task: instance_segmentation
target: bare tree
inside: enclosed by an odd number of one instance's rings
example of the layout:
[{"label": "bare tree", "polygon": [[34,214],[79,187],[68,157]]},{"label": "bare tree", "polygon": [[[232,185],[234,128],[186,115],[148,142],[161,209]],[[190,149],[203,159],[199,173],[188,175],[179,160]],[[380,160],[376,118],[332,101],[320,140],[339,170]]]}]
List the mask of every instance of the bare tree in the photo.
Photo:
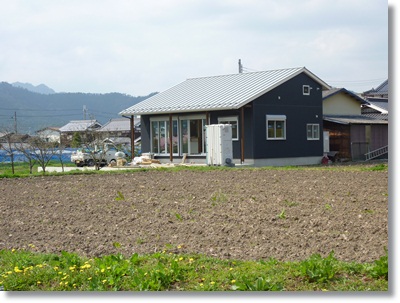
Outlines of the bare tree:
[{"label": "bare tree", "polygon": [[33,168],[37,161],[34,151],[31,150],[29,142],[28,144],[27,144],[20,142],[16,143],[14,143],[14,146],[17,151],[21,152],[24,156],[24,161],[28,163],[29,167],[30,174],[34,173],[33,172]]},{"label": "bare tree", "polygon": [[2,132],[4,133],[3,138],[3,142],[1,143],[0,141],[0,148],[6,151],[6,155],[10,157],[10,159],[12,170],[12,174],[15,174],[14,157],[15,153],[15,149],[13,143],[12,137],[13,133],[7,129],[6,129]]},{"label": "bare tree", "polygon": [[65,145],[61,144],[60,143],[55,151],[55,154],[60,161],[62,168],[62,172],[64,172],[64,166],[63,153],[65,149]]},{"label": "bare tree", "polygon": [[34,137],[29,140],[29,144],[32,151],[33,158],[37,161],[39,165],[42,169],[43,173],[45,173],[46,168],[51,159],[56,152],[56,143],[52,142],[48,142],[45,140],[39,137]]}]

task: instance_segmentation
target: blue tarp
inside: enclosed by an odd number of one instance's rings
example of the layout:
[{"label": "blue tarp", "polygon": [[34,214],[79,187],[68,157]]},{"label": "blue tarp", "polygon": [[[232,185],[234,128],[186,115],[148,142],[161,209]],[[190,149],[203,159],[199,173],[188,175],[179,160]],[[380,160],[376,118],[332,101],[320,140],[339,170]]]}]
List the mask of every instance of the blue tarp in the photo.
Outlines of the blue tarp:
[{"label": "blue tarp", "polygon": [[[70,162],[70,160],[72,152],[73,152],[77,150],[77,148],[67,148],[62,151],[62,158],[63,162]],[[15,150],[14,152],[13,150],[14,158],[14,162],[21,162],[28,161],[24,154],[19,151]],[[10,155],[4,150],[0,150],[0,163],[10,163]],[[51,160],[59,161],[59,151],[56,151],[56,154],[52,156]]]}]

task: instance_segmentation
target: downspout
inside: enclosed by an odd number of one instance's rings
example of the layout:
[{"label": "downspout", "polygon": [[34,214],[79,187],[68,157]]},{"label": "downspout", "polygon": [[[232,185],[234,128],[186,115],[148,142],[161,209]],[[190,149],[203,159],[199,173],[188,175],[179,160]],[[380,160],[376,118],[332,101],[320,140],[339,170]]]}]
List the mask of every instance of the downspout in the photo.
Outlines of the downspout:
[{"label": "downspout", "polygon": [[169,114],[169,139],[170,155],[170,161],[172,164],[173,160],[173,145],[172,147],[173,139],[173,127],[172,114]]},{"label": "downspout", "polygon": [[133,114],[130,118],[130,123],[131,139],[131,160],[133,160],[135,155],[134,156],[135,149],[134,145],[135,135],[134,118]]},{"label": "downspout", "polygon": [[244,133],[245,135],[244,128],[244,107],[241,107],[240,113],[241,115],[241,133],[241,164],[245,163],[244,162]]}]

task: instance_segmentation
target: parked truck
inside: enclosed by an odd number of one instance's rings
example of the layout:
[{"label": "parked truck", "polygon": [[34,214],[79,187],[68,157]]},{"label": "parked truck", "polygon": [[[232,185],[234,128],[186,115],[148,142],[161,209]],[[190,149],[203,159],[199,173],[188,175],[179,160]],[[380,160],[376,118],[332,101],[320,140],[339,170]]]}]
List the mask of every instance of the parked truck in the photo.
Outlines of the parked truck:
[{"label": "parked truck", "polygon": [[116,163],[118,158],[126,158],[127,154],[117,149],[117,147],[109,144],[105,144],[103,149],[99,149],[83,148],[79,149],[71,154],[71,162],[75,163],[77,167],[89,166],[93,166],[96,164],[100,166],[105,166],[109,164]]}]

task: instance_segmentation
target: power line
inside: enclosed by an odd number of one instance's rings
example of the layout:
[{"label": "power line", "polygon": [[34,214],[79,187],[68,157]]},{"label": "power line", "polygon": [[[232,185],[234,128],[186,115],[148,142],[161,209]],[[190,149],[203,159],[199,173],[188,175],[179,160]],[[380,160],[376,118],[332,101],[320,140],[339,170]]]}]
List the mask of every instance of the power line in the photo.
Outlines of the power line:
[{"label": "power line", "polygon": [[35,109],[25,108],[27,109],[21,108],[0,108],[0,110],[11,110],[16,111],[14,110],[27,111],[81,111],[81,109]]}]

